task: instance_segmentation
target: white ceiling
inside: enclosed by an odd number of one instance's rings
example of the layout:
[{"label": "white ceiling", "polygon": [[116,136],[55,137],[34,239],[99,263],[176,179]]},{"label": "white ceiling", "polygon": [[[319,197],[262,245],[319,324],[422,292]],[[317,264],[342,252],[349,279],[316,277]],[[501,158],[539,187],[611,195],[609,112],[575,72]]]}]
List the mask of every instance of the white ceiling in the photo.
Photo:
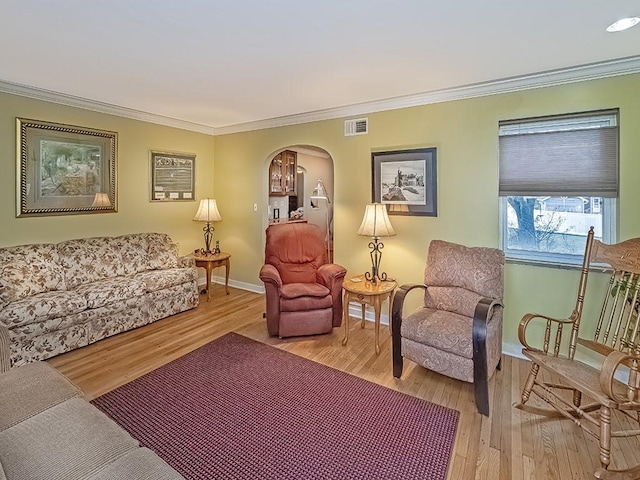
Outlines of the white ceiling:
[{"label": "white ceiling", "polygon": [[[640,26],[612,35],[604,28],[621,17],[640,14],[640,0],[439,0],[181,0],[14,0],[2,2],[0,13],[0,91],[63,94],[68,103],[85,98],[104,110],[114,106],[196,125],[216,131],[240,131],[267,119],[286,117],[294,123],[297,115],[399,97],[425,94],[517,77],[529,77],[538,73],[632,57],[635,72],[640,70]],[[361,105],[359,111],[376,110],[376,105]]]}]

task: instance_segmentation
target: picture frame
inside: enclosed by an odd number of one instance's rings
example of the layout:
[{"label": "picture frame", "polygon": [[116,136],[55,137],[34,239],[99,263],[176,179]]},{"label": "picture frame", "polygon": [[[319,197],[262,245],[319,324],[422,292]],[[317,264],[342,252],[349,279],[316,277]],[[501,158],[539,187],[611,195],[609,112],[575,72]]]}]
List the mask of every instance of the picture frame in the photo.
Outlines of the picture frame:
[{"label": "picture frame", "polygon": [[407,150],[372,152],[372,196],[373,202],[386,204],[389,215],[422,216],[437,216],[437,147],[429,147]]},{"label": "picture frame", "polygon": [[150,180],[151,184],[150,189],[150,201],[155,202],[182,201],[195,201],[195,166],[196,154],[155,151],[150,151]]},{"label": "picture frame", "polygon": [[117,212],[116,177],[117,133],[89,128],[21,118],[16,118],[17,159],[16,192],[16,217],[103,213]]}]

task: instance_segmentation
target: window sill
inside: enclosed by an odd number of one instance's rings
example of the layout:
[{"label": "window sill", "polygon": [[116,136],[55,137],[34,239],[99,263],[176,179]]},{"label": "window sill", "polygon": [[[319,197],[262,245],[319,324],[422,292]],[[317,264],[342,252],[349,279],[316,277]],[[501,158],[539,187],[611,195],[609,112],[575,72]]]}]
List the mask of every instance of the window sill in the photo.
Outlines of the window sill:
[{"label": "window sill", "polygon": [[[505,257],[505,263],[540,267],[561,269],[570,270],[580,270],[582,267],[582,260],[579,264],[566,262],[539,260],[510,257]],[[591,264],[590,271],[605,272],[611,273],[611,269],[607,265],[599,264]]]},{"label": "window sill", "polygon": [[553,268],[566,269],[573,270],[577,270],[581,269],[582,265],[573,263],[554,261],[539,260],[518,258],[514,257],[506,257],[505,262],[509,264],[515,264],[531,266]]}]

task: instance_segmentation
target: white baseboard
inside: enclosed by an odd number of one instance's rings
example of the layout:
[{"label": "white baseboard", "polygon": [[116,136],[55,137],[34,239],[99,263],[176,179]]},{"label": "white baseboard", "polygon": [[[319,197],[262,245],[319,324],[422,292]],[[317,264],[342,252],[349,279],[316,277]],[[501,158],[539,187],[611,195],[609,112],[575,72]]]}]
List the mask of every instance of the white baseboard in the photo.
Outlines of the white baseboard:
[{"label": "white baseboard", "polygon": [[[353,302],[349,304],[349,308],[348,312],[350,317],[361,318],[362,316],[361,304]],[[380,319],[380,323],[383,325],[389,325],[390,317],[389,319],[388,310],[384,310],[386,311],[381,312]],[[374,312],[371,308],[367,308],[365,312],[365,320],[367,321],[374,322],[375,320]]]},{"label": "white baseboard", "polygon": [[[264,285],[259,285],[242,282],[231,279],[229,281],[229,286],[235,288],[260,294],[264,294],[265,292]],[[212,283],[224,285],[225,283],[225,277],[216,276],[212,276],[211,280]],[[206,277],[198,277],[198,284],[201,288],[206,285]]]},{"label": "white baseboard", "polygon": [[[265,294],[264,285],[258,285],[229,279],[229,286],[239,289],[259,294]],[[519,344],[513,344],[503,343],[502,350],[502,354],[521,359],[526,359],[522,353],[522,346]],[[349,316],[355,318],[361,318],[361,304],[357,303],[350,303],[348,307]],[[380,323],[385,326],[389,325],[389,318],[388,311],[386,308],[381,314],[380,319]],[[365,320],[373,323],[375,321],[373,309],[367,308],[365,312]],[[212,276],[212,282],[218,284],[224,285],[225,281],[225,277]],[[201,288],[207,283],[204,277],[198,278],[198,284]],[[616,375],[621,381],[626,377],[623,375]],[[592,362],[587,361],[590,365]]]},{"label": "white baseboard", "polygon": [[522,345],[518,344],[516,345],[503,343],[502,348],[502,354],[521,359],[527,359],[522,353]]}]

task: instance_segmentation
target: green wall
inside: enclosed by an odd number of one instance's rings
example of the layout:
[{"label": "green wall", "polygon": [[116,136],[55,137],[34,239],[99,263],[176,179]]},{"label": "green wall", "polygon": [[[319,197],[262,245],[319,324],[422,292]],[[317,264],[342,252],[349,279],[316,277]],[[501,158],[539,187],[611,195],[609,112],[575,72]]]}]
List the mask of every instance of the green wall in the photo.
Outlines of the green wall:
[{"label": "green wall", "polygon": [[[368,239],[356,234],[366,203],[371,202],[371,152],[415,147],[434,146],[438,148],[438,217],[390,217],[398,236],[386,239],[382,268],[400,283],[421,282],[428,243],[432,239],[443,239],[470,245],[497,247],[499,242],[498,206],[498,124],[499,120],[620,107],[620,198],[618,208],[618,239],[640,236],[640,191],[637,187],[640,171],[640,74],[611,78],[369,114],[369,135],[343,137],[343,119],[331,120],[216,137],[214,185],[218,202],[225,221],[218,231],[226,249],[234,253],[232,273],[234,280],[259,285],[258,272],[262,263],[266,204],[267,200],[265,162],[276,151],[292,145],[313,145],[325,149],[333,158],[335,171],[334,242],[335,259],[355,275],[369,268]],[[560,316],[569,315],[575,298],[579,271],[544,267],[508,264],[506,269],[504,342],[506,351],[518,352],[517,323],[524,313],[534,311]],[[252,203],[259,203],[259,212],[253,212]]]},{"label": "green wall", "polygon": [[[177,129],[6,94],[0,94],[0,200],[0,246],[42,242],[57,242],[65,239],[153,231],[168,233],[179,244],[181,253],[188,253],[203,243],[201,232],[202,225],[191,220],[196,212],[197,202],[150,203],[149,150],[184,152],[196,154],[196,195],[198,199],[213,195],[213,168],[214,140],[212,136]],[[27,118],[118,132],[117,182],[118,212],[114,213],[21,218],[16,218],[16,117]]]},{"label": "green wall", "polygon": [[[433,145],[438,148],[438,217],[391,217],[397,236],[386,239],[382,268],[400,283],[421,282],[428,241],[438,238],[469,245],[498,246],[498,175],[497,132],[499,120],[618,107],[620,111],[620,198],[618,208],[618,239],[640,236],[640,153],[640,74],[612,78],[369,114],[369,135],[343,137],[343,119],[331,120],[215,137],[1,93],[0,99],[0,246],[146,231],[170,233],[184,254],[202,245],[201,225],[191,221],[196,209],[196,202],[156,203],[149,202],[149,149],[196,153],[196,198],[216,197],[223,220],[216,224],[216,236],[225,251],[232,253],[231,280],[235,285],[251,289],[262,289],[257,275],[262,263],[267,204],[267,161],[279,150],[292,145],[323,147],[332,157],[334,164],[334,258],[355,275],[369,268],[368,239],[356,234],[366,203],[371,202],[371,152]],[[15,117],[30,118],[118,132],[118,213],[28,218],[15,218]],[[560,316],[568,315],[575,299],[578,271],[512,264],[506,265],[505,318],[505,351],[517,352],[517,324],[524,312],[535,311]]]}]

